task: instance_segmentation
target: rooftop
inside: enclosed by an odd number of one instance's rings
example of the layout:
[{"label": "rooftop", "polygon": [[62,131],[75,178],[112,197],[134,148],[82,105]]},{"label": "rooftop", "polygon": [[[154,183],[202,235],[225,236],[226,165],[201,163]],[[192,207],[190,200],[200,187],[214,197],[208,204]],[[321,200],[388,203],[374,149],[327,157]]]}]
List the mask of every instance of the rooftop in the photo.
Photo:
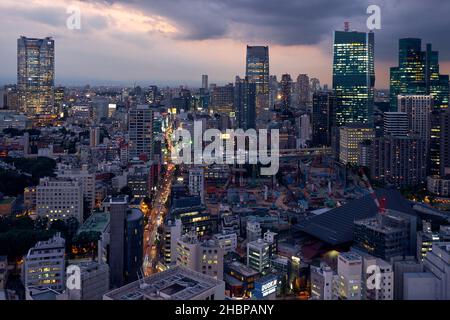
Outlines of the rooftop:
[{"label": "rooftop", "polygon": [[91,232],[91,231],[103,233],[105,230],[110,221],[110,216],[108,213],[102,212],[95,212],[85,221],[79,229],[77,233],[79,234],[82,232]]},{"label": "rooftop", "polygon": [[210,289],[224,284],[222,280],[217,280],[211,277],[188,269],[180,266],[177,266],[166,271],[154,274],[139,281],[139,280],[117,289],[110,291],[103,296],[107,299],[118,300],[190,300]]},{"label": "rooftop", "polygon": [[[351,242],[353,238],[354,221],[361,220],[373,217],[378,214],[378,209],[370,194],[359,199],[354,200],[342,206],[316,216],[310,217],[298,223],[295,227],[298,230],[306,233],[332,245],[337,245]],[[377,197],[386,197],[386,208],[392,210],[398,211],[412,216],[416,215],[409,202],[397,190],[378,189],[376,192]]]}]

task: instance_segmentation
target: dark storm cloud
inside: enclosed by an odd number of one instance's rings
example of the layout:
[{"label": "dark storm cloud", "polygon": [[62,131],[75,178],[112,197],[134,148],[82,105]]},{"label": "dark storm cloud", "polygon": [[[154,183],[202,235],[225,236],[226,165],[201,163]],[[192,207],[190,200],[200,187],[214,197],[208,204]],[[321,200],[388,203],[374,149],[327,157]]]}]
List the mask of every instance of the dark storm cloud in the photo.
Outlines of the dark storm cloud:
[{"label": "dark storm cloud", "polygon": [[180,28],[180,37],[187,40],[202,40],[237,36],[256,38],[275,44],[287,45],[308,44],[314,44],[322,40],[325,35],[330,36],[330,26],[339,20],[341,26],[344,18],[358,17],[363,18],[367,5],[365,0],[352,1],[344,0],[318,0],[310,1],[288,0],[279,1],[267,0],[155,0],[145,1],[127,0],[122,1],[107,1],[111,3],[127,3],[137,8],[169,18]]},{"label": "dark storm cloud", "polygon": [[315,45],[326,39],[331,39],[333,30],[342,29],[344,21],[351,21],[353,28],[362,31],[366,31],[367,8],[371,3],[381,6],[382,30],[376,30],[376,51],[378,59],[391,60],[395,57],[399,37],[422,37],[424,42],[430,42],[440,51],[443,58],[450,59],[450,43],[445,37],[450,28],[450,1],[446,0],[329,0],[184,0],[115,0],[107,2],[125,3],[144,11],[158,14],[171,20],[180,30],[179,38],[187,40],[203,40],[221,38],[229,38],[283,45]]}]

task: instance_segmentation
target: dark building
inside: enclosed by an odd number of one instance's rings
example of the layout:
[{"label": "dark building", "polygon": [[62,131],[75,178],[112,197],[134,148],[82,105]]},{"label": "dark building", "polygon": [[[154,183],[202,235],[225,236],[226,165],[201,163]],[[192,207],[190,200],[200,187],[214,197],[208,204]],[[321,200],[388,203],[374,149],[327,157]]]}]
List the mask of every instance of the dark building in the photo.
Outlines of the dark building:
[{"label": "dark building", "polygon": [[336,100],[336,126],[343,126],[354,122],[373,125],[374,87],[375,83],[374,60],[374,35],[371,31],[369,33],[349,31],[336,31],[334,35],[333,83],[333,88]]},{"label": "dark building", "polygon": [[230,83],[224,86],[215,86],[211,91],[211,100],[210,107],[214,109],[214,111],[228,113],[232,111],[234,100],[234,87],[232,83]]},{"label": "dark building", "polygon": [[331,143],[331,136],[332,118],[333,112],[334,98],[331,92],[319,91],[313,94],[312,119],[312,142],[313,146],[329,146]]},{"label": "dark building", "polygon": [[248,77],[250,81],[256,83],[256,94],[269,94],[269,50],[268,46],[247,46],[246,61],[246,77]]},{"label": "dark building", "polygon": [[110,248],[109,252],[110,282],[112,287],[120,287],[130,282],[137,280],[137,275],[139,270],[142,266],[143,260],[143,233],[144,229],[143,220],[143,213],[137,208],[129,209],[127,196],[110,197]]},{"label": "dark building", "polygon": [[212,219],[210,214],[205,206],[201,204],[201,200],[200,196],[188,196],[186,197],[180,197],[173,200],[172,205],[169,216],[170,220],[174,220],[179,219],[182,221],[182,227],[183,233],[190,232],[194,230],[197,236],[202,236],[212,231],[214,227]]},{"label": "dark building", "polygon": [[418,135],[400,136],[387,135],[387,136],[375,138],[372,144],[372,149],[370,165],[371,178],[375,180],[394,185],[398,187],[415,186],[426,182],[426,163],[427,163],[425,142]]},{"label": "dark building", "polygon": [[450,111],[446,111],[441,114],[441,125],[442,131],[441,129],[440,146],[440,175],[445,176],[450,174]]},{"label": "dark building", "polygon": [[291,106],[292,83],[291,75],[287,74],[283,74],[280,83],[280,99],[281,107],[282,111],[289,110]]},{"label": "dark building", "polygon": [[125,260],[124,264],[125,270],[124,279],[126,284],[137,280],[139,272],[143,262],[143,238],[144,226],[143,215],[140,209],[134,208],[127,210],[126,221],[125,246],[125,255],[124,253]]},{"label": "dark building", "polygon": [[429,152],[430,164],[428,170],[430,174],[435,175],[439,174],[440,168],[440,143],[441,122],[440,118],[442,113],[449,106],[449,76],[439,74],[439,56],[438,51],[433,51],[431,44],[427,44],[425,51],[422,51],[421,39],[413,38],[399,39],[399,66],[391,68],[390,73],[390,91],[391,111],[397,111],[398,106],[397,95],[431,95],[433,100],[433,107],[431,115],[431,132],[429,148]]},{"label": "dark building", "polygon": [[238,128],[245,129],[243,130],[252,129],[256,129],[256,84],[249,81],[248,77],[242,79],[236,76],[236,80],[234,90],[234,107],[238,124]]},{"label": "dark building", "polygon": [[269,108],[269,46],[247,46],[246,59],[246,77],[248,77],[249,82],[252,82],[256,84],[256,113],[257,117],[262,116]]},{"label": "dark building", "polygon": [[109,255],[110,277],[110,283],[112,288],[123,286],[124,282],[124,272],[125,268],[124,264],[125,260],[124,254],[125,250],[125,237],[126,215],[128,207],[128,197],[126,196],[110,198],[110,244]]},{"label": "dark building", "polygon": [[416,217],[408,214],[393,210],[387,210],[382,214],[378,214],[377,216],[361,220],[354,221],[354,247],[373,256],[389,261],[391,258],[400,256],[403,257],[416,254],[416,232],[417,224]]}]

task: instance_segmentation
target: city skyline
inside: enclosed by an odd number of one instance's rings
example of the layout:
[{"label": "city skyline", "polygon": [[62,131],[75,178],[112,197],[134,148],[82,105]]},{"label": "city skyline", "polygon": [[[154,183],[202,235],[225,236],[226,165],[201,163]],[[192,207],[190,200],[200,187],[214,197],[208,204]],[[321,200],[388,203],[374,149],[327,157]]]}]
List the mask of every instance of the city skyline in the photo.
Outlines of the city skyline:
[{"label": "city skyline", "polygon": [[[332,67],[331,63],[333,34],[334,30],[343,30],[344,21],[351,21],[350,29],[366,33],[367,5],[366,0],[354,5],[342,3],[327,9],[328,14],[319,9],[330,5],[329,1],[319,1],[315,5],[290,2],[275,8],[269,3],[262,3],[260,7],[240,4],[234,7],[232,2],[225,4],[177,1],[176,5],[185,7],[182,15],[171,5],[152,1],[150,5],[139,2],[119,1],[101,2],[97,1],[77,2],[61,1],[57,4],[42,0],[34,0],[26,4],[2,0],[0,26],[4,31],[0,38],[5,45],[0,54],[0,58],[4,65],[0,80],[3,84],[15,82],[15,55],[10,46],[21,35],[39,38],[54,36],[56,56],[55,62],[56,76],[55,84],[70,85],[88,84],[95,85],[147,85],[151,84],[201,86],[201,74],[208,74],[210,83],[223,84],[233,82],[235,75],[245,75],[245,55],[246,45],[268,45],[270,49],[270,74],[290,73],[294,78],[301,72],[320,79],[322,83],[331,84]],[[422,38],[424,43],[432,43],[434,48],[441,53],[441,72],[447,75],[450,71],[450,51],[446,42],[439,40],[440,30],[448,29],[448,22],[440,18],[438,10],[442,11],[442,7],[427,6],[427,10],[417,1],[408,1],[408,5],[390,4],[385,1],[376,1],[381,8],[382,25],[380,30],[375,30],[375,48],[376,88],[389,88],[389,68],[396,65],[399,38],[410,37]],[[65,11],[71,6],[79,6],[81,13],[81,30],[71,30],[66,27],[66,20],[70,15]],[[424,17],[435,14],[435,19],[421,19],[413,25],[402,23],[408,16],[420,14]],[[251,13],[246,21],[237,9]],[[230,13],[217,17],[222,9],[229,9]],[[12,22],[18,27],[14,30],[6,27]],[[270,26],[270,30],[262,24],[265,19]]]}]

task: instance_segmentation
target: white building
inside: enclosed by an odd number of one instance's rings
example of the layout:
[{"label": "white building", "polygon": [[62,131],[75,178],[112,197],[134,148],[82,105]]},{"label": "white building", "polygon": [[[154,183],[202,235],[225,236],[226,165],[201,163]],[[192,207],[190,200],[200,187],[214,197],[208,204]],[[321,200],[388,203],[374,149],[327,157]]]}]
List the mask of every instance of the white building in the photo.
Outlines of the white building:
[{"label": "white building", "polygon": [[204,204],[205,194],[204,185],[205,181],[204,168],[202,167],[193,167],[189,169],[189,191],[190,195],[196,195],[201,197],[202,201],[203,205]]},{"label": "white building", "polygon": [[270,263],[270,244],[261,239],[260,239],[247,243],[247,266],[259,272],[261,272],[265,269],[269,267]]},{"label": "white building", "polygon": [[180,219],[178,219],[173,221],[169,219],[164,226],[164,263],[168,266],[176,263],[177,257],[177,251],[178,241],[181,237],[182,233],[182,223]]},{"label": "white building", "polygon": [[51,290],[61,291],[65,289],[65,241],[59,233],[47,241],[39,241],[34,247],[29,249],[28,253],[25,259],[24,272],[24,285],[28,290],[53,289]]},{"label": "white building", "polygon": [[196,300],[225,300],[225,282],[212,277],[180,266],[175,267],[152,275],[141,280],[136,281],[117,289],[110,291],[103,296],[103,300]]},{"label": "white building", "polygon": [[394,273],[392,265],[382,259],[367,255],[363,257],[363,282],[362,286],[364,295],[364,300],[394,300]]},{"label": "white building", "polygon": [[246,228],[246,233],[247,241],[250,242],[260,239],[262,235],[262,230],[259,222],[255,221],[247,221]]},{"label": "white building", "polygon": [[87,203],[89,203],[91,211],[95,206],[95,185],[96,187],[95,172],[88,170],[88,165],[84,164],[80,169],[75,169],[70,166],[62,167],[61,165],[58,169],[57,173],[57,177],[62,178],[69,178],[73,180],[77,180],[81,181],[83,189],[83,196]]},{"label": "white building", "polygon": [[431,113],[432,109],[433,99],[431,95],[398,95],[398,112],[405,112],[408,116],[409,131],[412,133],[417,134],[428,144],[430,139],[431,127]]},{"label": "white building", "polygon": [[64,220],[70,217],[75,217],[81,224],[83,221],[83,189],[82,182],[78,180],[73,180],[66,178],[55,179],[46,177],[40,179],[40,183],[36,188],[36,210],[37,216],[47,217],[51,220],[59,219]]},{"label": "white building", "polygon": [[333,272],[331,268],[327,265],[323,263],[321,263],[320,267],[312,266],[310,267],[311,287],[311,300],[333,300]]},{"label": "white building", "polygon": [[361,300],[362,294],[361,286],[362,266],[362,258],[357,254],[349,252],[344,253],[340,253],[338,257],[337,275],[334,276],[334,298],[340,300]]},{"label": "white building", "polygon": [[235,250],[237,246],[237,234],[234,232],[224,232],[220,233],[214,234],[213,238],[224,251],[225,254],[230,252],[235,251]]},{"label": "white building", "polygon": [[68,300],[101,300],[104,294],[109,291],[109,266],[106,264],[100,263],[93,261],[82,263],[75,265],[80,268],[80,280],[81,280],[79,289],[68,289]]},{"label": "white building", "polygon": [[450,300],[450,242],[439,242],[434,244],[433,242],[432,251],[427,253],[423,263],[425,270],[431,273],[437,280],[437,299],[442,300]]},{"label": "white building", "polygon": [[340,161],[344,164],[351,163],[358,163],[359,146],[361,142],[368,140],[373,140],[375,137],[374,129],[363,125],[354,125],[350,124],[350,125],[340,128],[340,134],[339,132],[340,139],[339,143],[340,147],[339,156]]},{"label": "white building", "polygon": [[177,253],[177,265],[183,266],[195,271],[202,273],[221,280],[223,279],[223,261],[224,251],[215,240],[211,240],[200,242],[193,231],[183,236],[178,240]]}]

